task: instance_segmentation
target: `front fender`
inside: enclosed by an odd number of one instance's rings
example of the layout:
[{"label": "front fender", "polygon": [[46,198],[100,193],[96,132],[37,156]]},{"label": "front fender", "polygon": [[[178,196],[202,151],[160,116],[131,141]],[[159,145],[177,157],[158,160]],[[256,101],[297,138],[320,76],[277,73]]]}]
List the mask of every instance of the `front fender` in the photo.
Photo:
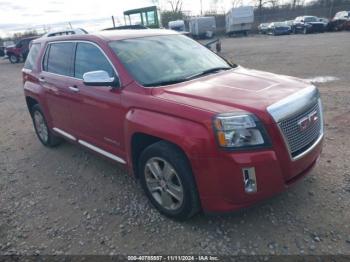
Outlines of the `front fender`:
[{"label": "front fender", "polygon": [[134,134],[141,133],[159,138],[170,142],[180,147],[185,153],[188,159],[202,157],[208,150],[212,141],[210,141],[210,131],[206,125],[182,118],[166,114],[140,109],[131,109],[126,116],[125,130],[127,145],[126,149],[127,153],[128,163],[132,163],[131,141]]}]

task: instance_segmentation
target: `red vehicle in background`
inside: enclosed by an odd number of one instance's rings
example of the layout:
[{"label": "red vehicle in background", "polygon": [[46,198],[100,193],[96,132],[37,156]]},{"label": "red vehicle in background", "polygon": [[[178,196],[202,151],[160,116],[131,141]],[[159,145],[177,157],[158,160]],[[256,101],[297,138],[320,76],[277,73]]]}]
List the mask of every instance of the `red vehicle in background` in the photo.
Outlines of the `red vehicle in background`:
[{"label": "red vehicle in background", "polygon": [[27,38],[23,38],[16,43],[15,46],[10,47],[6,48],[6,55],[7,55],[10,62],[13,63],[17,63],[21,61],[25,61],[26,58],[29,52],[30,45],[31,41],[39,37],[29,37]]},{"label": "red vehicle in background", "polygon": [[320,96],[316,87],[300,79],[254,70],[249,70],[226,61],[197,42],[174,31],[162,30],[113,30],[96,34],[41,38],[34,41],[23,70],[24,94],[37,136],[43,145],[50,147],[58,145],[63,138],[122,164],[138,179],[151,203],[162,213],[172,218],[183,220],[192,216],[200,210],[207,212],[227,212],[250,206],[283,191],[310,172],[321,154],[323,137],[323,116]]}]

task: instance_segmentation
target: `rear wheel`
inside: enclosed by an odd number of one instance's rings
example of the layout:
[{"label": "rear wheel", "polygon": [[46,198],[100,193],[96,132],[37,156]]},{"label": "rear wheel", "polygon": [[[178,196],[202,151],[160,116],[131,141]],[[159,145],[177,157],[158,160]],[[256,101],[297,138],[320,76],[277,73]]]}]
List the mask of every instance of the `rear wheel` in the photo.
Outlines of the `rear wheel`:
[{"label": "rear wheel", "polygon": [[9,61],[13,64],[14,64],[19,62],[19,58],[15,55],[14,54],[10,54],[9,57]]},{"label": "rear wheel", "polygon": [[147,196],[153,205],[163,214],[171,218],[179,220],[186,220],[198,212],[200,208],[198,195],[195,183],[190,166],[187,159],[181,151],[175,146],[162,140],[150,146],[141,154],[139,168],[139,175],[141,184]]},{"label": "rear wheel", "polygon": [[31,112],[34,128],[37,136],[43,145],[47,146],[48,147],[52,147],[56,146],[61,143],[62,139],[54,135],[47,125],[47,122],[43,113],[39,105],[37,104],[32,107]]}]

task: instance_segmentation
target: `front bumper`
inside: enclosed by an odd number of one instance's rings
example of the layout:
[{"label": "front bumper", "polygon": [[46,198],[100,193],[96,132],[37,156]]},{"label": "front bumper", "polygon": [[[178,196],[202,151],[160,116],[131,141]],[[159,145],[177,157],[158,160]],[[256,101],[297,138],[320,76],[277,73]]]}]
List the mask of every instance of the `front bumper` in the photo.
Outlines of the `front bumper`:
[{"label": "front bumper", "polygon": [[[315,165],[321,153],[323,140],[321,140],[309,153],[302,158],[296,161],[292,161],[287,153],[281,155],[281,152],[272,149],[253,152],[246,152],[224,153],[219,157],[215,157],[207,159],[191,159],[196,179],[202,205],[202,209],[206,212],[214,213],[229,212],[248,207],[282,192],[304,176],[308,174]],[[257,193],[245,193],[242,169],[250,167],[254,167],[257,184]]]}]

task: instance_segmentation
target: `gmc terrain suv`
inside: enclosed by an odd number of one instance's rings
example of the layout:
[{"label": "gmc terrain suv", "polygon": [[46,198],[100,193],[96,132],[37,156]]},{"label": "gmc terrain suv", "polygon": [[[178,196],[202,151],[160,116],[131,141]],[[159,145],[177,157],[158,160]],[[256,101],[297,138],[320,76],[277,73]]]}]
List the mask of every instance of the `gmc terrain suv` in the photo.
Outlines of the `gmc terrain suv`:
[{"label": "gmc terrain suv", "polygon": [[208,212],[226,212],[249,206],[283,191],[311,171],[318,159],[322,149],[323,131],[323,118],[320,96],[316,87],[296,78],[259,71],[249,70],[226,61],[195,41],[174,31],[160,30],[115,30],[93,35],[76,35],[37,39],[33,43],[23,70],[24,93],[37,136],[44,145],[50,147],[58,145],[63,138],[122,164],[138,179],[151,202],[162,213],[175,219],[186,219],[201,210]]}]

